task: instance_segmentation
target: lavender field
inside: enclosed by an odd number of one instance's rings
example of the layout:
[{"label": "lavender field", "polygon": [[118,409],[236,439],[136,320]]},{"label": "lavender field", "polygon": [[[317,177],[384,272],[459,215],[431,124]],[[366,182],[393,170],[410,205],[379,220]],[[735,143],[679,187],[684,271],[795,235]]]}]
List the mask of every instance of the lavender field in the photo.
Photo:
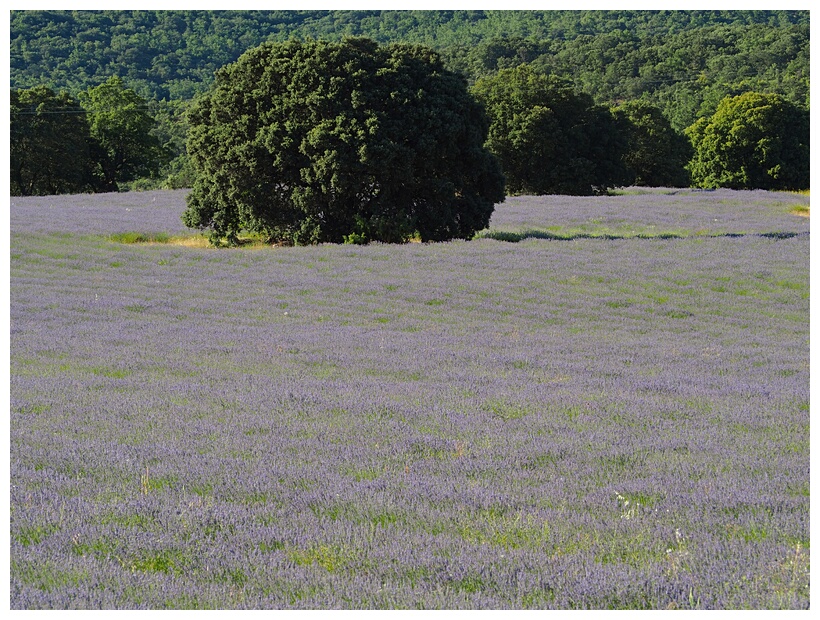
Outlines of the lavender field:
[{"label": "lavender field", "polygon": [[214,250],[166,243],[118,244],[123,233],[192,235],[180,222],[185,192],[12,199],[10,271],[10,587],[12,608],[809,608],[809,238],[808,197],[768,192],[637,190],[609,198],[518,197],[498,206],[486,238],[449,243]]}]

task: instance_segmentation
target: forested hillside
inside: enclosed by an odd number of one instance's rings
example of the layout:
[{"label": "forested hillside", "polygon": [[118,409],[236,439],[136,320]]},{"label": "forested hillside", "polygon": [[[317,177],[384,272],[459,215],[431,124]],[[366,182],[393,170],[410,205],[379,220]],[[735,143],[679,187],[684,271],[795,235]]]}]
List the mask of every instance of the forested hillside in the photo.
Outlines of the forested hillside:
[{"label": "forested hillside", "polygon": [[538,71],[568,80],[576,90],[590,96],[599,105],[616,106],[639,99],[658,108],[677,133],[715,113],[722,99],[751,91],[778,94],[787,102],[809,108],[809,11],[12,11],[10,15],[10,87],[19,90],[42,86],[75,96],[115,76],[145,99],[158,126],[154,134],[173,155],[168,173],[176,174],[185,167],[184,145],[187,128],[183,112],[196,94],[208,91],[217,69],[236,60],[245,51],[267,41],[281,41],[293,38],[338,41],[348,36],[368,37],[380,43],[400,42],[425,44],[437,50],[448,69],[463,74],[471,84],[500,70],[528,63]]},{"label": "forested hillside", "polygon": [[809,90],[809,12],[801,11],[258,11],[11,11],[11,88],[26,88],[41,84],[75,93],[117,74],[144,97],[155,99],[188,99],[212,82],[214,70],[237,59],[242,52],[265,41],[301,37],[337,40],[349,35],[365,36],[382,43],[396,41],[427,44],[441,52],[448,66],[473,80],[487,73],[527,61],[546,71],[572,77],[578,88],[592,95],[599,102],[616,102],[648,94],[660,104],[678,130],[693,123],[703,104],[712,112],[723,96],[751,89],[776,91],[796,103],[806,104]]}]

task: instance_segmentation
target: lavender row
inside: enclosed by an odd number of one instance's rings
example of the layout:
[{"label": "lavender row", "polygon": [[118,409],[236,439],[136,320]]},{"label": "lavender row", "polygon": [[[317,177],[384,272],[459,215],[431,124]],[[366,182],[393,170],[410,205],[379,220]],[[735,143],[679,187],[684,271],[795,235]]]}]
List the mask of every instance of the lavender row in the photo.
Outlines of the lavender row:
[{"label": "lavender row", "polygon": [[[213,250],[161,246],[123,246],[88,237],[70,239],[11,228],[11,607],[20,608],[799,608],[809,607],[809,465],[808,236],[780,239],[766,237],[496,242],[491,240],[426,245]],[[103,220],[85,225],[102,232],[110,225]]]},{"label": "lavender row", "polygon": [[12,233],[54,233],[74,235],[104,235],[137,231],[146,233],[189,234],[193,231],[184,226],[180,218],[185,209],[185,200],[188,190],[164,190],[160,191],[69,195],[61,196],[34,196],[28,197],[12,196],[10,200],[10,220]]},{"label": "lavender row", "polygon": [[683,237],[690,236],[755,234],[778,232],[801,233],[810,231],[808,217],[798,217],[796,213],[806,214],[809,203],[808,195],[769,192],[761,190],[747,191],[720,189],[711,191],[684,189],[655,189],[627,188],[622,195],[595,197],[553,196],[524,196],[508,198],[494,213],[490,223],[490,230],[521,232],[529,230],[571,234],[614,235],[633,236],[638,234],[647,236],[676,234]]},{"label": "lavender row", "polygon": [[[794,216],[793,212],[808,209],[809,196],[782,192],[755,191],[626,188],[623,195],[596,197],[552,196],[511,196],[495,210],[490,225],[491,230],[543,230],[622,234],[639,233],[648,235],[679,232],[681,236],[786,232],[803,233],[809,230],[808,218]],[[186,206],[185,199],[188,190],[176,190],[107,194],[87,194],[53,197],[11,197],[11,227],[14,232],[89,234],[107,234],[133,232],[177,234],[189,234],[194,232],[184,227],[180,218]]]}]

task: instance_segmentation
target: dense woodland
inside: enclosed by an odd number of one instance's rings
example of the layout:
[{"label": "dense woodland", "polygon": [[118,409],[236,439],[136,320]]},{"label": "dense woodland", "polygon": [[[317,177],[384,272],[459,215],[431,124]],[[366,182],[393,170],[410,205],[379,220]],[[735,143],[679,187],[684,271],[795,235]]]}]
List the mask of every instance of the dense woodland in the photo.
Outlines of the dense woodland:
[{"label": "dense woodland", "polygon": [[526,62],[536,70],[568,80],[576,91],[592,98],[595,104],[614,107],[639,99],[658,108],[674,130],[681,133],[700,119],[714,114],[723,98],[752,91],[779,94],[783,100],[807,110],[809,103],[809,11],[11,11],[11,89],[20,90],[43,86],[75,97],[115,76],[146,101],[146,109],[158,123],[153,133],[171,157],[166,158],[160,177],[170,186],[187,184],[185,144],[187,126],[184,113],[193,97],[210,89],[215,71],[262,42],[312,38],[337,41],[349,36],[364,36],[381,43],[398,42],[425,44],[438,52],[447,68],[465,76],[469,84]]}]

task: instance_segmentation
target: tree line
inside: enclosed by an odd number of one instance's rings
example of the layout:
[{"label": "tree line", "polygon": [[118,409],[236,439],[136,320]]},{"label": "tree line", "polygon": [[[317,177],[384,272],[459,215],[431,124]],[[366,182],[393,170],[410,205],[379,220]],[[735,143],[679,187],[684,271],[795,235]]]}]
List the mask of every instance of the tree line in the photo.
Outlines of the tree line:
[{"label": "tree line", "polygon": [[[462,76],[470,96],[483,106],[489,119],[485,146],[503,167],[506,193],[547,193],[592,194],[627,185],[800,189],[808,187],[808,110],[775,93],[748,92],[723,98],[712,114],[701,116],[681,133],[650,98],[627,101],[614,107],[597,104],[592,96],[577,89],[571,80],[545,72],[535,63],[525,63],[484,75],[472,84]],[[195,180],[196,132],[188,132],[190,118],[204,124],[196,104],[175,124],[176,134],[163,133],[157,119],[170,108],[154,108],[116,76],[76,96],[41,86],[11,92],[11,192],[18,195],[113,191],[130,186],[152,186],[164,182],[166,187],[192,186]],[[440,54],[424,46],[440,73],[458,75],[447,68]],[[310,69],[320,76],[331,69],[320,62]],[[356,92],[384,89],[384,84],[360,86]],[[339,68],[335,80],[353,80]],[[187,139],[189,147],[180,155],[179,148]],[[273,92],[274,103],[284,97]]]},{"label": "tree line", "polygon": [[613,108],[638,100],[656,107],[679,134],[699,119],[712,117],[723,98],[750,92],[773,93],[800,107],[809,107],[809,11],[12,11],[10,22],[10,74],[12,90],[21,91],[44,85],[56,93],[67,91],[73,98],[115,76],[146,101],[146,109],[156,122],[151,132],[168,152],[158,173],[119,183],[121,187],[189,187],[194,180],[187,150],[187,112],[195,96],[208,91],[217,69],[236,60],[246,50],[268,41],[312,38],[337,42],[348,36],[364,36],[382,44],[397,42],[423,44],[438,52],[446,69],[463,75],[471,86],[501,70],[527,64],[540,72],[570,80],[573,89],[592,98],[593,103]]},{"label": "tree line", "polygon": [[369,38],[382,44],[401,42],[425,45],[438,51],[448,69],[464,74],[471,83],[486,74],[524,62],[533,63],[543,71],[570,77],[579,89],[591,95],[597,103],[610,103],[654,94],[677,130],[690,125],[703,102],[714,109],[718,101],[738,88],[776,92],[797,103],[807,102],[809,67],[809,11],[132,11],[10,11],[10,74],[12,88],[28,88],[42,84],[76,93],[117,74],[146,99],[185,101],[208,88],[217,69],[235,60],[246,50],[265,42],[308,38],[335,41],[351,36]]},{"label": "tree line", "polygon": [[349,38],[339,43],[315,41],[262,44],[217,72],[213,86],[191,109],[188,145],[195,179],[183,220],[190,227],[209,231],[213,244],[236,244],[244,230],[278,243],[350,242],[466,239],[487,226],[495,204],[511,193],[592,195],[629,184],[780,189],[806,188],[809,182],[809,112],[775,94],[749,93],[724,99],[710,118],[702,118],[680,135],[657,108],[638,100],[613,108],[597,105],[589,95],[575,91],[570,83],[525,64],[501,70],[469,86],[464,76],[446,69],[439,54],[427,47],[404,44],[380,45],[366,38]]},{"label": "tree line", "polygon": [[[470,83],[498,70],[529,62],[543,72],[570,78],[577,89],[592,96],[596,103],[610,105],[643,98],[658,106],[679,132],[703,116],[713,114],[723,97],[749,91],[774,92],[799,105],[808,105],[810,66],[809,11],[11,11],[10,75],[12,88],[23,89],[42,84],[76,94],[116,74],[147,100],[168,103],[171,109],[207,90],[217,69],[235,60],[246,50],[268,41],[312,38],[337,42],[348,36],[362,36],[384,44],[394,42],[422,44],[438,51],[447,69],[464,74]],[[170,113],[169,122],[179,115]]]},{"label": "tree line", "polygon": [[[119,190],[125,188],[192,187],[184,219],[189,226],[209,230],[213,243],[237,243],[240,231],[250,231],[277,242],[294,243],[429,240],[469,237],[488,223],[494,204],[513,193],[593,195],[626,185],[801,189],[809,187],[809,101],[776,89],[752,90],[761,81],[747,80],[713,103],[702,100],[689,125],[679,126],[686,114],[671,114],[654,93],[602,102],[583,87],[584,73],[558,72],[544,62],[558,57],[543,51],[552,43],[518,39],[487,39],[462,54],[456,45],[441,53],[424,44],[380,43],[370,38],[348,37],[338,41],[293,38],[254,47],[216,71],[210,85],[190,101],[151,101],[116,75],[75,95],[42,85],[11,91],[11,192],[20,195]],[[601,50],[612,49],[612,37],[627,40],[642,29],[628,26],[603,38],[578,33],[569,43],[594,37]],[[468,75],[452,67],[479,60]],[[452,29],[456,18],[442,19],[442,12],[428,12]],[[788,29],[801,29],[779,13],[774,13]],[[591,20],[582,15],[578,27],[587,28]],[[681,37],[697,32],[682,28]]]},{"label": "tree line", "polygon": [[170,160],[171,152],[154,133],[156,121],[149,113],[145,100],[124,85],[120,78],[112,77],[102,84],[84,91],[76,98],[66,92],[56,92],[44,86],[21,90],[12,90],[10,96],[10,187],[12,195],[42,195],[70,193],[119,191],[121,183],[147,177],[156,177],[164,165]]}]

